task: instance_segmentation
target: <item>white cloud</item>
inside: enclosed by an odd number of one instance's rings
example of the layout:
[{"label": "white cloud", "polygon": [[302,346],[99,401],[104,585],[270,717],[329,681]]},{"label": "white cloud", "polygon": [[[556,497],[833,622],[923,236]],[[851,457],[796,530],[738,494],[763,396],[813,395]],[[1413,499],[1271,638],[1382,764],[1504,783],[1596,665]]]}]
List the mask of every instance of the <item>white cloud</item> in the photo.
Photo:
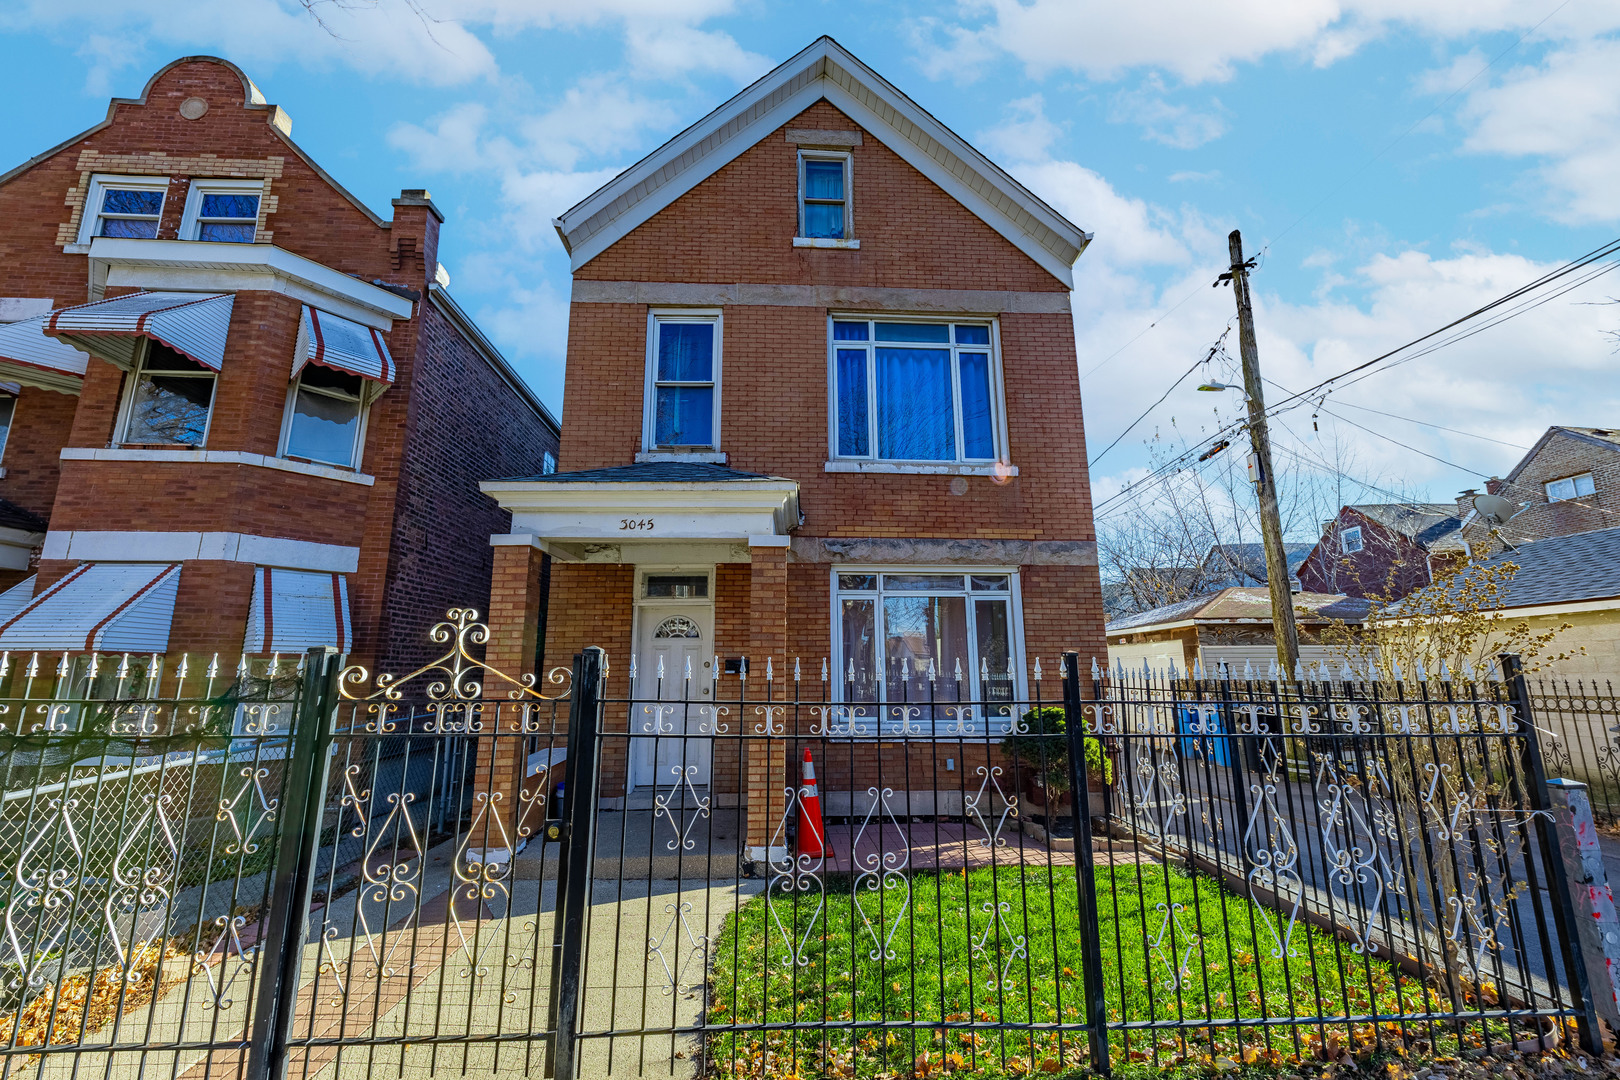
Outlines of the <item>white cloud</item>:
[{"label": "white cloud", "polygon": [[1145,138],[1179,149],[1193,149],[1216,139],[1227,130],[1225,119],[1215,110],[1201,111],[1186,105],[1170,103],[1166,96],[1166,87],[1157,75],[1153,74],[1138,88],[1120,91],[1113,95],[1110,104],[1110,119],[1116,122],[1134,123],[1141,126]]},{"label": "white cloud", "polygon": [[1472,91],[1461,114],[1471,130],[1463,146],[1469,151],[1545,159],[1539,175],[1554,196],[1553,215],[1568,222],[1611,221],[1620,217],[1620,121],[1620,38],[1609,37],[1588,41],[1551,52],[1540,65],[1512,69],[1497,84]]},{"label": "white cloud", "polygon": [[762,55],[745,50],[726,32],[701,30],[692,26],[658,20],[632,20],[626,26],[627,60],[630,70],[642,77],[670,77],[696,72],[712,72],[726,76],[740,83],[749,82],[763,74],[772,66],[771,61]]},{"label": "white cloud", "polygon": [[1061,128],[1045,116],[1043,95],[1037,94],[1008,102],[1006,118],[995,127],[981,131],[975,138],[982,147],[1001,159],[1019,161],[1038,161],[1046,159],[1054,142],[1061,134]]},{"label": "white cloud", "polygon": [[1135,68],[1161,70],[1188,84],[1229,79],[1238,65],[1276,53],[1294,53],[1325,66],[1395,28],[1407,28],[1442,39],[1495,31],[1523,31],[1539,25],[1542,37],[1570,40],[1620,27],[1620,6],[1612,4],[1572,4],[1548,19],[1545,0],[1479,0],[1465,4],[1450,0],[1165,0],[1152,4],[1107,4],[1077,0],[984,0],[964,6],[964,21],[920,20],[913,27],[925,69],[931,76],[964,78],[997,53],[1011,54],[1038,77],[1058,69],[1075,71],[1095,79],[1114,79]]},{"label": "white cloud", "polygon": [[560,101],[543,113],[517,121],[516,126],[524,138],[529,152],[537,159],[555,167],[572,168],[581,158],[616,153],[639,146],[645,132],[666,130],[675,124],[678,118],[670,103],[645,97],[620,80],[608,75],[589,76],[567,90]]}]

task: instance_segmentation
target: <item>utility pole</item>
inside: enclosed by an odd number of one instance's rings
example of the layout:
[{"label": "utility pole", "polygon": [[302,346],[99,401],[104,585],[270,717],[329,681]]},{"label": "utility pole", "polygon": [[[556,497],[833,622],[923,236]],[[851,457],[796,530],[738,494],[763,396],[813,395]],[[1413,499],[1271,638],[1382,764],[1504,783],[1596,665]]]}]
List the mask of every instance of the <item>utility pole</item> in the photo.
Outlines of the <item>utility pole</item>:
[{"label": "utility pole", "polygon": [[1247,273],[1253,264],[1244,260],[1240,231],[1234,230],[1228,235],[1232,269],[1221,278],[1230,282],[1235,295],[1240,333],[1239,337],[1253,458],[1259,473],[1255,485],[1259,505],[1261,534],[1263,539],[1278,661],[1284,680],[1291,678],[1299,658],[1298,634],[1288,574],[1270,446]]}]

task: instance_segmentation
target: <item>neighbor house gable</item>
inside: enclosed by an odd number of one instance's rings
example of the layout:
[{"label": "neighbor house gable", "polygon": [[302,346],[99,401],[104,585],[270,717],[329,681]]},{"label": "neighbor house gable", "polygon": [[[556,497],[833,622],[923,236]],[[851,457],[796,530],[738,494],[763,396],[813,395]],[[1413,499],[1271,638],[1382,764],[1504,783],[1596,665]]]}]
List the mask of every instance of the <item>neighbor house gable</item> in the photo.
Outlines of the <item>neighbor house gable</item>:
[{"label": "neighbor house gable", "polygon": [[1072,265],[1091,238],[827,36],[823,37],[653,152],[554,221],[576,271],[733,160],[824,99],[950,195],[1069,288],[1073,286]]}]

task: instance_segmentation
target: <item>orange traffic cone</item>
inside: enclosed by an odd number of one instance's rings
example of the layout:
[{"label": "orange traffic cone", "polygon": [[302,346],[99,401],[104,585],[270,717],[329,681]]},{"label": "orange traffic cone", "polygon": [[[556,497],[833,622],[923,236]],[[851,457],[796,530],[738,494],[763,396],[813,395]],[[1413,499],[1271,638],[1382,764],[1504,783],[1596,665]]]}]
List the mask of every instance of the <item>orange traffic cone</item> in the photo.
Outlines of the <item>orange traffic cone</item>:
[{"label": "orange traffic cone", "polygon": [[802,766],[803,784],[800,793],[800,811],[797,834],[797,849],[799,855],[822,859],[828,854],[823,821],[813,762],[810,749],[806,747]]}]

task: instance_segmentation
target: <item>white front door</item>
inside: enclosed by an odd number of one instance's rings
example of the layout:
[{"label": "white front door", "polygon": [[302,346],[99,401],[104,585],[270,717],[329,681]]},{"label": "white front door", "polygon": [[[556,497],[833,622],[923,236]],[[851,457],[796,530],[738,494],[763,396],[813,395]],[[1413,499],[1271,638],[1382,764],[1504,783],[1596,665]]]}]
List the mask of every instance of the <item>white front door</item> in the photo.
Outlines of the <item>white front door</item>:
[{"label": "white front door", "polygon": [[714,726],[713,697],[713,608],[708,605],[643,605],[638,608],[635,697],[638,703],[632,715],[632,730],[648,737],[637,739],[635,785],[667,789],[688,781],[695,787],[709,784],[713,741]]}]

